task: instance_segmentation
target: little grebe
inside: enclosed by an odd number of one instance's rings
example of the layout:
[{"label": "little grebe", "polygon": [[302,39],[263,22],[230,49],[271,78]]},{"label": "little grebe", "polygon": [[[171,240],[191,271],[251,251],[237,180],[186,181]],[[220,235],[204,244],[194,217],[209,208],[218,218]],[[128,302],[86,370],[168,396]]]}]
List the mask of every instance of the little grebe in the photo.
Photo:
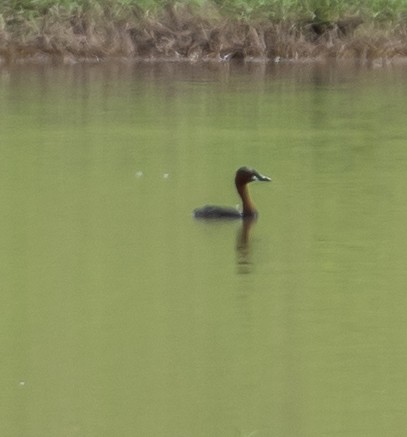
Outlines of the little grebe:
[{"label": "little grebe", "polygon": [[207,205],[201,208],[195,209],[193,213],[196,218],[212,218],[216,219],[223,218],[246,218],[250,217],[252,218],[257,216],[257,211],[253,203],[250,198],[247,184],[253,181],[272,181],[269,177],[262,175],[255,170],[246,167],[242,167],[237,170],[235,177],[235,183],[237,191],[242,200],[242,213],[235,208]]}]

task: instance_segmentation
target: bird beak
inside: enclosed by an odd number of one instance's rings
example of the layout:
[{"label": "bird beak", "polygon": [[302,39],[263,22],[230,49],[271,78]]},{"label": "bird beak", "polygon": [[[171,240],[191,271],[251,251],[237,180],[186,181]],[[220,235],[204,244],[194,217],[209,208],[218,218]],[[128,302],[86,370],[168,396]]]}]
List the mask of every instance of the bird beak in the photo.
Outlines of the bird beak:
[{"label": "bird beak", "polygon": [[255,181],[271,181],[271,178],[260,174],[258,173],[254,174],[252,180]]}]

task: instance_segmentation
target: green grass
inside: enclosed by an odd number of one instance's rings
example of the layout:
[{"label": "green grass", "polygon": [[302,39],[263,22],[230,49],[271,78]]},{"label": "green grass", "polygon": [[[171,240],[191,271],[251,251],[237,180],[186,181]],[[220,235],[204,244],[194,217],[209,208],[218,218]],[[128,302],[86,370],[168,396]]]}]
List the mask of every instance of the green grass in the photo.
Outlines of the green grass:
[{"label": "green grass", "polygon": [[[370,20],[379,21],[394,21],[407,16],[407,0],[212,0],[213,5],[224,15],[243,18],[265,18],[278,20],[312,18],[316,16],[325,19],[334,19],[347,14],[362,14]],[[103,0],[99,1],[93,0],[3,0],[0,14],[15,14],[33,18],[43,14],[52,7],[62,8],[69,11],[80,10],[87,11],[107,7],[119,12],[127,9],[136,8],[148,13],[158,13],[167,3],[176,3],[163,0]],[[204,8],[210,2],[206,0],[179,1],[178,3]]]}]

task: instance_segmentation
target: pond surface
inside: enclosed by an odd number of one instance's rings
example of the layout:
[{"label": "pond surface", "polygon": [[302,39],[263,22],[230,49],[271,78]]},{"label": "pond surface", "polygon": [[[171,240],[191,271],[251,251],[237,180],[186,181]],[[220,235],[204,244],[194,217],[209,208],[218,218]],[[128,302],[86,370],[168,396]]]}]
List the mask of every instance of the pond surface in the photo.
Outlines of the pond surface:
[{"label": "pond surface", "polygon": [[[390,67],[373,69],[315,65],[241,65],[119,64],[113,65],[13,67],[0,69],[0,301],[1,391],[0,434],[4,437],[113,437],[229,437],[404,436],[407,428],[407,201],[407,69]],[[273,178],[272,184],[251,184],[250,189],[260,213],[258,221],[247,228],[239,222],[205,222],[192,219],[192,210],[207,203],[234,205],[239,202],[233,186],[234,171],[242,165],[250,165]]]}]

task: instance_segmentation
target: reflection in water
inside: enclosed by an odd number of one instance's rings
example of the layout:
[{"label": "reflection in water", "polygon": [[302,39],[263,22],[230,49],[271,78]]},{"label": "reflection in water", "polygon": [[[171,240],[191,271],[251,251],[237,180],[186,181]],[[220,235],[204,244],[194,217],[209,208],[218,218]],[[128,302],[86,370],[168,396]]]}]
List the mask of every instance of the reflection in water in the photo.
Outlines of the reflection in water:
[{"label": "reflection in water", "polygon": [[241,274],[246,274],[251,273],[252,269],[252,264],[250,256],[250,232],[256,220],[256,217],[247,217],[242,220],[242,226],[238,232],[236,248],[237,255],[238,273]]}]

